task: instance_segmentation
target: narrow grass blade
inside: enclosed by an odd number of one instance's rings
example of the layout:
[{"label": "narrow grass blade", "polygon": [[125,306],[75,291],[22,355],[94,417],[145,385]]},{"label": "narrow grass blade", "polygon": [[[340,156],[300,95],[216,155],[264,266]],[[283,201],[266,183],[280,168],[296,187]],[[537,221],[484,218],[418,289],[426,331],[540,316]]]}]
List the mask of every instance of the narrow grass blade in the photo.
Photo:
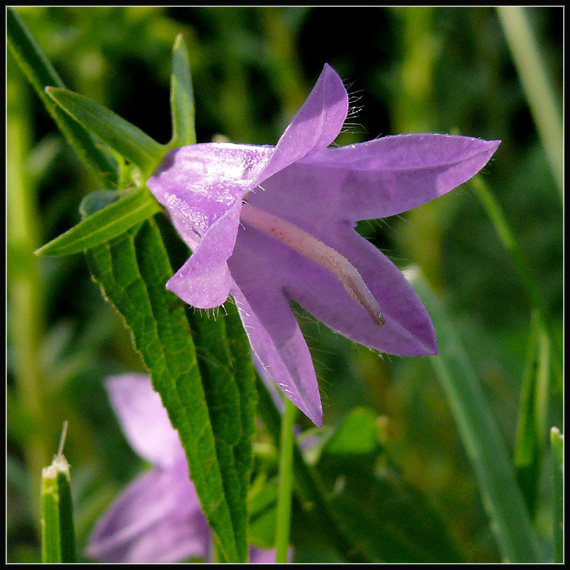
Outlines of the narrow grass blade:
[{"label": "narrow grass blade", "polygon": [[500,22],[502,26],[510,49],[540,137],[552,169],[553,175],[562,197],[564,186],[563,176],[564,166],[563,122],[544,61],[544,57],[533,35],[523,6],[499,6],[497,9]]},{"label": "narrow grass blade", "polygon": [[171,81],[171,104],[172,126],[173,135],[168,147],[173,148],[196,143],[196,138],[194,120],[194,101],[192,83],[188,55],[182,35],[179,35],[176,39],[173,49],[173,57]]},{"label": "narrow grass blade", "polygon": [[65,87],[61,79],[43,52],[29,32],[18,14],[12,7],[7,7],[7,33],[8,45],[16,61],[70,145],[81,159],[105,185],[114,185],[118,179],[117,164],[103,151],[89,132],[55,104],[45,91],[47,86]]},{"label": "narrow grass blade", "polygon": [[531,336],[528,357],[522,386],[514,454],[514,463],[517,477],[531,517],[534,518],[538,496],[540,475],[542,468],[542,461],[547,440],[547,417],[549,386],[549,339],[540,324],[540,318],[534,312],[531,325]]},{"label": "narrow grass blade", "polygon": [[430,313],[438,336],[439,354],[430,358],[446,397],[471,462],[502,554],[507,561],[513,563],[537,563],[540,559],[537,539],[528,514],[527,508],[518,486],[509,456],[496,420],[486,400],[477,376],[450,318],[444,308],[419,275],[415,275],[411,282]]},{"label": "narrow grass blade", "polygon": [[75,534],[73,516],[73,506],[71,494],[70,468],[64,456],[59,453],[54,459],[51,465],[43,469],[42,474],[41,504],[42,512],[41,530],[42,540],[42,563],[71,563],[76,562]]},{"label": "narrow grass blade", "polygon": [[553,523],[554,545],[554,563],[564,563],[564,479],[563,475],[564,467],[564,440],[558,429],[553,427],[551,430],[550,438],[553,455],[553,491],[554,495],[553,506]]}]

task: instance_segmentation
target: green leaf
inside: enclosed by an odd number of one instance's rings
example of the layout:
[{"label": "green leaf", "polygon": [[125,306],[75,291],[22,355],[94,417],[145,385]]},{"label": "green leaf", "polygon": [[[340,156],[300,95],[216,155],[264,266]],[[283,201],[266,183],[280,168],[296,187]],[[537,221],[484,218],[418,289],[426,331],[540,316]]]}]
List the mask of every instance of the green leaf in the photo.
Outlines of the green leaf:
[{"label": "green leaf", "polygon": [[246,533],[247,509],[247,495],[252,462],[251,439],[255,431],[255,409],[257,397],[254,380],[254,373],[250,350],[236,307],[229,302],[226,307],[227,315],[223,318],[204,318],[195,313],[190,318],[198,364],[201,372],[208,408],[215,411],[211,416],[213,429],[216,434],[216,451],[220,460],[225,494],[230,508],[236,541],[244,550],[238,552],[240,559],[247,560],[247,537]]},{"label": "green leaf", "polygon": [[530,346],[522,386],[514,454],[514,461],[517,479],[519,483],[531,517],[535,514],[538,496],[543,457],[547,439],[547,415],[550,364],[549,353],[549,339],[541,324],[539,315],[535,312],[532,317]]},{"label": "green leaf", "polygon": [[[147,188],[142,188],[122,198],[116,191],[111,194],[118,199],[94,214],[88,217],[68,231],[53,240],[36,251],[37,256],[59,256],[75,254],[109,241],[138,223],[152,216],[162,209]],[[105,190],[89,194],[86,199],[91,201]]]},{"label": "green leaf", "polygon": [[47,58],[25,26],[21,18],[13,8],[7,7],[7,33],[8,45],[15,59],[54,120],[71,146],[80,158],[105,185],[116,184],[118,177],[117,165],[99,146],[89,132],[55,104],[45,91],[47,86],[66,87]]},{"label": "green leaf", "polygon": [[248,534],[249,542],[261,548],[270,549],[274,548],[275,544],[276,515],[277,509],[277,499],[279,483],[278,478],[274,478],[270,480],[265,480],[265,477],[261,477],[260,484],[254,485],[248,499],[249,525]]},{"label": "green leaf", "polygon": [[525,563],[538,562],[540,558],[537,539],[506,448],[496,420],[482,390],[479,380],[450,317],[418,273],[412,276],[412,284],[428,310],[438,335],[439,354],[430,358],[453,415],[477,479],[480,492],[483,497],[499,547],[505,559],[511,563]]},{"label": "green leaf", "polygon": [[554,563],[564,563],[564,456],[564,441],[563,436],[556,427],[552,427],[550,434],[550,441],[553,454],[552,466],[553,480],[553,524],[554,546]]},{"label": "green leaf", "polygon": [[61,108],[109,147],[117,152],[127,160],[138,166],[141,170],[145,179],[152,173],[164,155],[167,148],[160,144],[133,125],[102,105],[82,95],[61,88],[49,87],[46,90],[48,94]]},{"label": "green leaf", "polygon": [[191,75],[187,50],[182,35],[178,35],[173,48],[173,66],[171,78],[171,107],[173,136],[168,146],[173,148],[196,143],[196,138],[194,120],[194,101]]},{"label": "green leaf", "polygon": [[319,474],[329,490],[331,504],[354,542],[372,561],[395,563],[440,563],[461,562],[461,555],[450,537],[445,523],[420,492],[407,482],[389,460],[379,443],[378,418],[371,410],[358,408],[351,411],[331,435],[323,447],[317,466]]},{"label": "green leaf", "polygon": [[[153,385],[160,395],[173,425],[178,431],[187,456],[191,475],[205,514],[212,528],[217,545],[225,560],[232,562],[245,562],[246,546],[245,490],[249,476],[251,455],[249,438],[252,430],[253,404],[247,378],[252,369],[244,366],[246,357],[242,340],[236,340],[234,333],[235,316],[230,309],[228,320],[220,317],[216,320],[194,316],[192,320],[196,330],[191,330],[185,310],[175,295],[165,290],[165,284],[173,272],[157,222],[153,217],[131,228],[112,240],[87,251],[87,257],[92,275],[123,318],[132,335],[134,345],[151,374]],[[233,340],[223,336],[224,326],[231,330]],[[195,335],[199,352],[198,360],[193,339]]]},{"label": "green leaf", "polygon": [[41,498],[42,520],[41,528],[42,540],[42,563],[76,563],[75,535],[73,517],[73,506],[71,493],[70,470],[69,465],[63,455],[59,454],[54,457],[52,464],[42,470],[42,481]]}]

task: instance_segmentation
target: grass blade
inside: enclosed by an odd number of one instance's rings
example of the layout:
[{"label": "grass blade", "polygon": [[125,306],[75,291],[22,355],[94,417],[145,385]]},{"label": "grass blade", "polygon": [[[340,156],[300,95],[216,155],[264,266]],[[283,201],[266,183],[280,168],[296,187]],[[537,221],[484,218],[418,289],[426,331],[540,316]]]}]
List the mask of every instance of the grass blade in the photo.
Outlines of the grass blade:
[{"label": "grass blade", "polygon": [[194,121],[194,101],[192,83],[187,50],[182,35],[179,35],[176,39],[173,49],[173,66],[171,78],[171,103],[172,125],[173,136],[168,146],[172,148],[196,143],[196,137]]},{"label": "grass blade", "polygon": [[522,387],[514,455],[516,474],[530,514],[534,518],[538,496],[539,482],[543,457],[547,439],[547,416],[549,388],[549,343],[548,338],[541,326],[539,316],[535,313],[532,320],[529,353]]},{"label": "grass blade", "polygon": [[509,563],[537,563],[540,559],[537,539],[528,514],[527,508],[517,483],[510,459],[496,420],[485,398],[477,376],[450,318],[444,308],[419,275],[415,275],[412,282],[416,291],[428,309],[438,333],[439,354],[430,358],[447,399],[468,455],[472,463],[476,478],[503,556]]},{"label": "grass blade", "polygon": [[41,506],[42,512],[41,530],[42,540],[42,563],[76,563],[76,549],[71,488],[70,467],[62,453],[63,444],[68,423],[65,421],[59,450],[51,465],[42,470]]},{"label": "grass blade", "polygon": [[25,26],[21,18],[13,8],[7,7],[7,33],[8,45],[18,64],[70,145],[81,159],[105,185],[115,185],[118,179],[118,171],[116,163],[106,154],[102,150],[88,131],[55,104],[45,91],[47,86],[66,87],[47,58]]},{"label": "grass blade", "polygon": [[551,445],[553,453],[553,487],[554,493],[553,516],[554,548],[554,563],[564,563],[564,479],[563,475],[564,465],[564,443],[563,436],[557,428],[551,428]]}]

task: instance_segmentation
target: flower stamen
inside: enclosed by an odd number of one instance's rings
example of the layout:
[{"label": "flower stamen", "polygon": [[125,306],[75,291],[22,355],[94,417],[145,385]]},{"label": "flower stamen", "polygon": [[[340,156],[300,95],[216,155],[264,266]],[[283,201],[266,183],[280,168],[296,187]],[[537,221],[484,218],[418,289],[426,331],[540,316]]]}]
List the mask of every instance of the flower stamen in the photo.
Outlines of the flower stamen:
[{"label": "flower stamen", "polygon": [[349,295],[366,310],[376,325],[380,326],[385,324],[385,318],[378,303],[366,285],[357,269],[342,255],[334,249],[328,246],[312,235],[288,221],[249,204],[245,203],[242,208],[241,215],[241,221],[246,223],[269,236],[281,242],[302,255],[320,265],[337,277]]}]

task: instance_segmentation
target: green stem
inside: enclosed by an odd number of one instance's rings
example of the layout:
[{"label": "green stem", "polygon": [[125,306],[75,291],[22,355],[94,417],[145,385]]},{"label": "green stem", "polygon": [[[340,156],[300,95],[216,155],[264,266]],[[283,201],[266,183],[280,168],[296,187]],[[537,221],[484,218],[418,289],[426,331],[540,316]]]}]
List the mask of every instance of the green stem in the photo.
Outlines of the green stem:
[{"label": "green stem", "polygon": [[541,139],[553,172],[555,180],[563,197],[563,169],[564,165],[562,119],[558,111],[552,87],[548,79],[548,75],[523,7],[515,6],[502,6],[497,8],[499,19],[503,28],[516,67]]},{"label": "green stem", "polygon": [[547,307],[544,301],[539,287],[530,269],[517,240],[498,202],[490,189],[480,176],[475,176],[471,181],[472,187],[490,219],[501,242],[510,255],[514,263],[529,297],[530,302],[539,315],[540,321],[548,336],[551,344],[553,369],[557,380],[558,388],[562,391],[563,381],[562,354]]},{"label": "green stem", "polygon": [[[307,464],[299,448],[293,440],[294,488],[295,496],[301,507],[320,529],[324,529],[322,534],[330,540],[330,546],[349,562],[356,563],[364,563],[371,561],[363,556],[356,545],[346,536],[341,527],[341,523],[333,512],[325,497],[325,493],[314,470]],[[275,441],[278,441],[282,432],[281,425],[284,420],[276,406],[269,391],[263,382],[258,379],[257,383],[258,397],[258,411],[264,425]]]},{"label": "green stem", "polygon": [[279,485],[276,525],[276,563],[288,563],[288,550],[290,539],[290,527],[293,483],[293,460],[294,428],[296,411],[296,407],[286,398],[284,398],[285,407],[282,421],[280,442]]}]

